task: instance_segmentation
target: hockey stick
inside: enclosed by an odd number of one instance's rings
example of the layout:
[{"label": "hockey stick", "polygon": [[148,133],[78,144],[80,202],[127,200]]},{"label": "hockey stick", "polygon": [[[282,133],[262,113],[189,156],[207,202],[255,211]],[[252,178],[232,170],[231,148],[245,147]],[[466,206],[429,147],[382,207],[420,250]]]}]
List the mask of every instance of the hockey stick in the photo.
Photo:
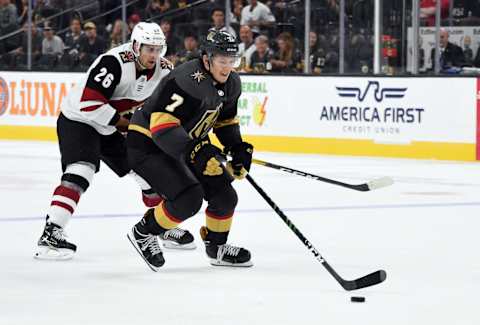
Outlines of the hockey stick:
[{"label": "hockey stick", "polygon": [[268,162],[257,159],[252,159],[253,163],[267,167],[283,171],[289,173],[314,179],[320,181],[344,187],[359,191],[369,191],[378,189],[389,186],[393,184],[393,179],[389,177],[384,177],[375,179],[363,184],[357,184],[359,185],[345,183],[312,174],[297,170],[287,167],[278,165]]},{"label": "hockey stick", "polygon": [[246,177],[249,182],[280,217],[285,223],[289,227],[308,249],[336,280],[345,290],[350,291],[372,286],[383,282],[386,278],[386,272],[383,270],[379,270],[355,280],[346,280],[339,276],[335,270],[331,267],[312,244],[299,230],[283,212],[264,191],[253,179],[248,173]]}]

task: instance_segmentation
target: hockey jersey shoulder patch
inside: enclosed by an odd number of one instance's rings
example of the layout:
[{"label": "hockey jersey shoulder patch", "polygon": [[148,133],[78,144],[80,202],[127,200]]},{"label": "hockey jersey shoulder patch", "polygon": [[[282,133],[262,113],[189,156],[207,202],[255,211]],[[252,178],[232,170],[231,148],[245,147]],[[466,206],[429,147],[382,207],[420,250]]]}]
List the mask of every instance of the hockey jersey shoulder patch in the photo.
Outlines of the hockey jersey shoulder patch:
[{"label": "hockey jersey shoulder patch", "polygon": [[160,58],[160,67],[163,69],[173,70],[174,66],[173,63],[168,60],[164,58]]},{"label": "hockey jersey shoulder patch", "polygon": [[122,62],[125,63],[134,62],[135,59],[134,56],[133,52],[129,51],[123,51],[118,53]]}]

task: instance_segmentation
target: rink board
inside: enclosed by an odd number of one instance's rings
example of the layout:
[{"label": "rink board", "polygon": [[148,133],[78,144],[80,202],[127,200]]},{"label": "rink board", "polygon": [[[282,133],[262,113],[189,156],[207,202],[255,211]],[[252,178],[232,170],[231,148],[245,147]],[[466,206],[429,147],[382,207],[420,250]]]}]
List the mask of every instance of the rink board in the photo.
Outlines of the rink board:
[{"label": "rink board", "polygon": [[[478,115],[478,82],[476,78],[390,78],[270,76],[242,76],[242,95],[239,101],[238,110],[242,131],[258,150],[280,152],[395,157],[473,161],[478,159],[480,137]],[[56,140],[55,124],[61,102],[82,75],[77,73],[50,73],[0,72],[0,139]]]}]

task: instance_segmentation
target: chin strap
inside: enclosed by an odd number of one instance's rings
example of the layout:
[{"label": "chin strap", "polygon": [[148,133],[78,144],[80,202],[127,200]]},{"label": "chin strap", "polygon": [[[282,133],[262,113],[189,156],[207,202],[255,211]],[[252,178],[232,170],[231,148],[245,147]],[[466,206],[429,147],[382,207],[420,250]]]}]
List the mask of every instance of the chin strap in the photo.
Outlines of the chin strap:
[{"label": "chin strap", "polygon": [[135,61],[138,65],[141,70],[143,70],[148,69],[140,62],[140,58],[138,56]]}]

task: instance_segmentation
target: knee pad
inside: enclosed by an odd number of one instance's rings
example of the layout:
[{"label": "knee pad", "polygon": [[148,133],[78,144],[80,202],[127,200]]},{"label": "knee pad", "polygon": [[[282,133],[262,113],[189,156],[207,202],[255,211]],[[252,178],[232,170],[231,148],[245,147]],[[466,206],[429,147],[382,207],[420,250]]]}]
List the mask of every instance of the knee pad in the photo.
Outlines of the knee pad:
[{"label": "knee pad", "polygon": [[92,180],[96,170],[94,165],[90,163],[86,162],[76,162],[67,166],[63,175],[62,174],[61,183],[63,186],[71,188],[81,193],[85,192],[88,188],[90,183]]},{"label": "knee pad", "polygon": [[174,200],[170,200],[165,202],[165,206],[169,213],[178,218],[182,220],[186,220],[196,214],[200,209],[202,205],[204,196],[204,192],[200,184],[196,184],[190,187],[189,187],[179,194]]},{"label": "knee pad", "polygon": [[226,215],[232,213],[235,209],[238,202],[238,197],[236,192],[234,188],[229,184],[229,185],[218,191],[209,199],[208,210],[213,213],[220,216]]}]

